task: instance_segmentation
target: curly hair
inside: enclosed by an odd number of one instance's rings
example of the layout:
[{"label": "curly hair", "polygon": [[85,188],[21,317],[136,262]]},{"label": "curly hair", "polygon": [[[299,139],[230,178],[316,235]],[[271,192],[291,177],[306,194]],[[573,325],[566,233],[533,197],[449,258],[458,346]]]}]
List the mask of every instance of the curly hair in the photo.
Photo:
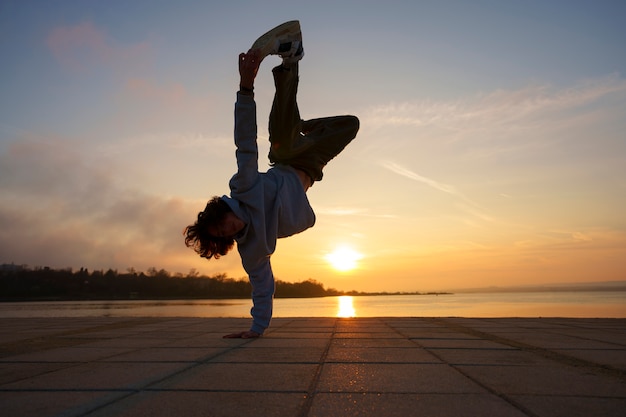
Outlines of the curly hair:
[{"label": "curly hair", "polygon": [[209,259],[213,258],[217,259],[221,256],[226,255],[233,247],[235,242],[233,238],[226,238],[213,236],[208,232],[209,228],[219,225],[224,219],[227,214],[232,211],[226,202],[219,197],[213,197],[207,204],[204,211],[198,213],[197,219],[195,223],[185,228],[184,233],[186,246],[194,249],[201,257]]}]

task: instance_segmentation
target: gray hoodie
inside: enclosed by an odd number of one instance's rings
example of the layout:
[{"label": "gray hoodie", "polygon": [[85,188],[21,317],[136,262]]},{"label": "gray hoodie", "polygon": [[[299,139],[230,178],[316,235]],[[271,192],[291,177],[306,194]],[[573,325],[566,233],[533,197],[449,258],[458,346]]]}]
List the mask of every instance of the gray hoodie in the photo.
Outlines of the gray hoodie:
[{"label": "gray hoodie", "polygon": [[294,168],[286,165],[276,165],[263,174],[258,171],[258,161],[256,105],[253,97],[238,93],[235,105],[235,129],[234,133],[238,171],[230,180],[230,196],[221,197],[246,226],[236,238],[237,246],[242,260],[242,264],[252,285],[253,306],[250,312],[253,318],[252,331],[262,334],[270,324],[275,286],[270,257],[275,250],[277,239],[299,233],[313,226],[315,222],[315,216],[299,178]]}]

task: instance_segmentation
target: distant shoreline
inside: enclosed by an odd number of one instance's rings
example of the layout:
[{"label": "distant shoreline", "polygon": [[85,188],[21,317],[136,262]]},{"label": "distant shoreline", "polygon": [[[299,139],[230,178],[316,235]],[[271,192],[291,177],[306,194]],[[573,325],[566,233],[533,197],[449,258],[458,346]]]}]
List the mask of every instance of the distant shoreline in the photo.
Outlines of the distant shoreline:
[{"label": "distant shoreline", "polygon": [[[118,297],[45,297],[30,297],[0,298],[0,303],[19,302],[72,302],[83,301],[87,302],[124,301],[158,301],[191,300],[195,301],[204,300],[212,300],[216,301],[223,300],[249,300],[251,296],[243,297],[163,297],[143,297],[139,296],[129,297],[123,297]],[[299,299],[316,298],[333,297],[350,296],[354,297],[367,296],[428,296],[451,295],[455,293],[449,292],[421,292],[375,293],[362,293],[346,292],[348,293],[313,296],[301,296],[297,297],[291,296],[283,296],[273,297],[276,299]]]},{"label": "distant shoreline", "polygon": [[[224,274],[209,276],[200,275],[194,269],[186,275],[151,268],[145,273],[129,268],[124,273],[113,269],[88,271],[86,268],[74,269],[31,268],[23,265],[1,264],[0,269],[0,302],[33,302],[42,301],[53,302],[86,301],[169,300],[205,300],[250,299],[252,289],[248,278],[233,279]],[[471,294],[492,294],[588,292],[626,292],[626,280],[590,282],[549,283],[522,285],[477,287],[471,288],[444,288],[434,291],[373,291],[341,290],[333,288],[326,288],[322,282],[311,279],[299,282],[284,281],[277,279],[275,283],[275,299],[297,299],[339,296],[397,296]]]},{"label": "distant shoreline", "polygon": [[[349,296],[353,297],[400,296],[442,296],[460,294],[532,293],[601,292],[626,292],[626,284],[622,285],[608,286],[549,286],[543,287],[539,286],[527,287],[497,287],[466,289],[462,289],[454,291],[428,292],[359,292],[351,291],[343,293],[314,296],[277,296],[276,299],[302,299],[332,297]],[[39,302],[82,302],[135,301],[193,301],[208,300],[212,301],[229,300],[247,300],[251,297],[218,297],[182,297],[178,296],[168,297],[155,297],[151,296],[143,297],[139,295],[128,297],[32,297],[0,298],[0,303]]]},{"label": "distant shoreline", "polygon": [[592,284],[557,284],[532,286],[498,287],[489,287],[475,288],[457,289],[453,292],[460,293],[520,293],[543,292],[591,292],[620,291],[626,291],[626,282],[621,281],[607,284],[606,283]]}]

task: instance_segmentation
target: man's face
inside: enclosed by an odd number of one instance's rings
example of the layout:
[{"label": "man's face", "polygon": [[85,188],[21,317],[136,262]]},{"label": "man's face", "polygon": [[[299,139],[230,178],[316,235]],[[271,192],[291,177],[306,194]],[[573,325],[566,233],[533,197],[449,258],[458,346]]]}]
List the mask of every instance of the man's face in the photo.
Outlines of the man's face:
[{"label": "man's face", "polygon": [[243,229],[244,225],[242,221],[236,216],[231,212],[229,212],[220,223],[214,226],[210,226],[207,231],[213,236],[223,238],[233,238],[237,233]]}]

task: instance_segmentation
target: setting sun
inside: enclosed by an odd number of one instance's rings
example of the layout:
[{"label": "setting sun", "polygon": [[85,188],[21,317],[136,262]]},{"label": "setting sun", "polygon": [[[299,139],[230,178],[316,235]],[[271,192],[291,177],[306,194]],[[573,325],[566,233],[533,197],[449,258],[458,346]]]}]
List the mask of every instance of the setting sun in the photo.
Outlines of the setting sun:
[{"label": "setting sun", "polygon": [[336,248],[332,253],[327,254],[325,258],[332,266],[334,268],[339,271],[348,271],[353,269],[357,267],[358,261],[363,258],[363,255],[349,247],[344,246]]}]

